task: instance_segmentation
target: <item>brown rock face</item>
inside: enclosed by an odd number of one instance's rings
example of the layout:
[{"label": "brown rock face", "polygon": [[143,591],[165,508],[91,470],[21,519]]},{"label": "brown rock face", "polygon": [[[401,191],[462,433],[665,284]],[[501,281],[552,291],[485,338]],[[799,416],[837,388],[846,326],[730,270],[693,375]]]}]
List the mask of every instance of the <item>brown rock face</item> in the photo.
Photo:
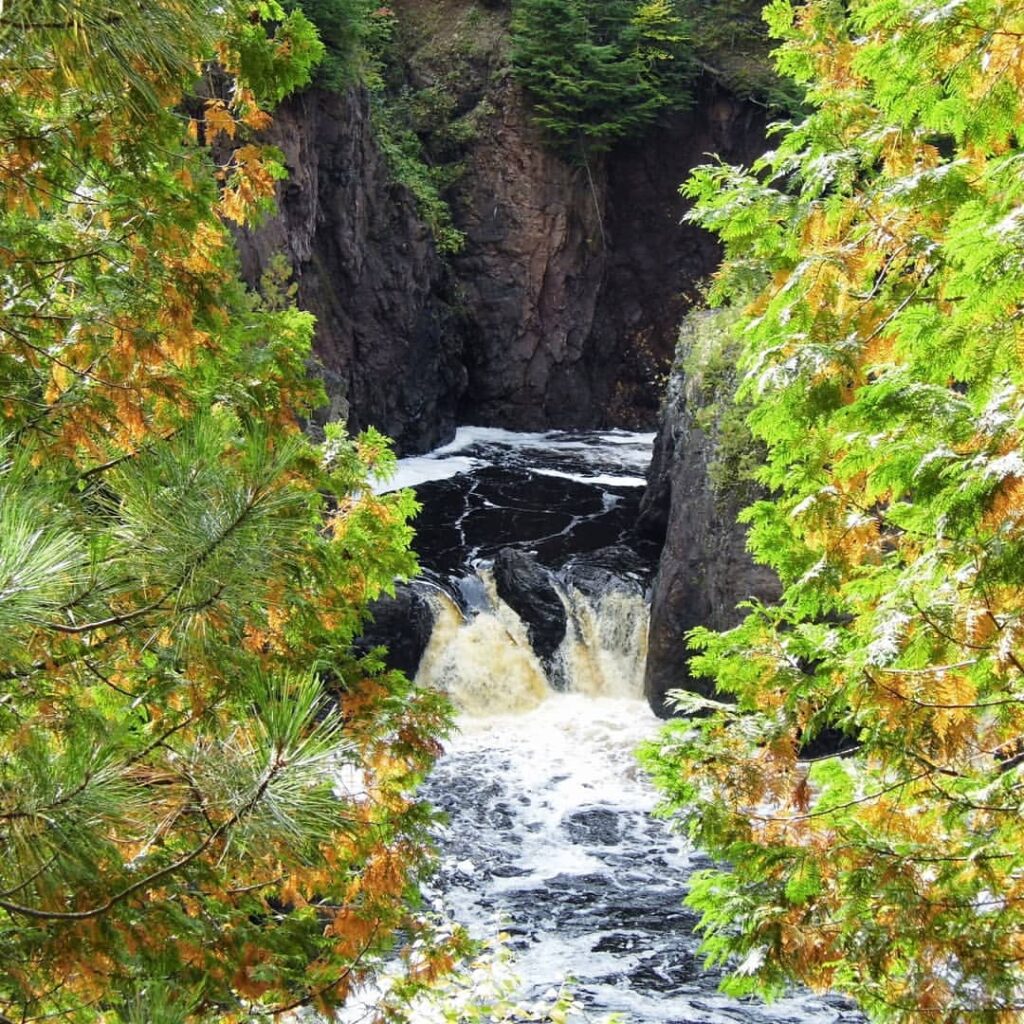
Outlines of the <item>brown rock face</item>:
[{"label": "brown rock face", "polygon": [[763,123],[752,107],[712,94],[698,101],[693,111],[675,115],[638,144],[623,147],[585,167],[569,165],[548,151],[532,126],[522,93],[507,81],[490,99],[497,111],[473,147],[457,207],[459,225],[467,233],[467,249],[453,261],[474,323],[473,339],[466,352],[469,380],[460,415],[466,421],[528,429],[548,427],[654,427],[662,379],[670,363],[679,319],[692,297],[694,284],[714,270],[719,252],[707,234],[680,222],[686,206],[677,189],[690,170],[712,150],[737,160],[754,153],[763,137]]},{"label": "brown rock face", "polygon": [[243,274],[254,284],[276,253],[283,253],[294,270],[299,305],[317,315],[315,349],[332,403],[328,416],[347,418],[354,430],[373,425],[395,438],[400,452],[422,451],[444,441],[454,429],[456,407],[467,382],[461,355],[464,331],[451,296],[452,281],[406,190],[393,184],[372,135],[367,94],[357,89],[341,95],[310,89],[279,106],[268,140],[282,149],[290,176],[281,189],[277,214],[257,230],[239,233]]},{"label": "brown rock face", "polygon": [[484,9],[469,0],[396,0],[404,33],[404,88],[447,95],[454,118],[472,117],[474,130],[457,144],[426,136],[428,159],[460,160],[465,169],[450,192],[455,223],[466,235],[465,249],[446,260],[440,258],[407,190],[394,182],[373,138],[367,96],[356,89],[343,96],[310,89],[279,107],[269,139],[283,150],[290,177],[281,186],[278,215],[240,238],[244,275],[255,283],[275,252],[283,252],[294,270],[299,303],[317,316],[316,351],[333,405],[324,416],[345,417],[355,429],[372,424],[395,438],[400,453],[423,451],[448,438],[457,422],[529,429],[564,427],[655,427],[660,389],[672,357],[676,327],[697,283],[714,269],[719,254],[710,236],[679,222],[686,207],[677,190],[690,169],[712,151],[739,160],[758,152],[764,137],[761,112],[706,85],[690,110],[673,116],[641,141],[577,168],[554,156],[532,124],[526,100],[507,72],[507,6]]},{"label": "brown rock face", "polygon": [[[590,418],[592,402],[585,374],[580,376],[608,259],[600,235],[606,188],[603,167],[597,167],[593,196],[583,181],[583,171],[569,166],[544,147],[529,122],[521,93],[507,80],[492,97],[496,112],[473,147],[458,198],[457,218],[468,239],[464,252],[453,260],[473,322],[473,341],[466,354],[470,385],[461,410],[466,421],[528,429],[581,425]],[[583,378],[567,386],[566,375]]]}]

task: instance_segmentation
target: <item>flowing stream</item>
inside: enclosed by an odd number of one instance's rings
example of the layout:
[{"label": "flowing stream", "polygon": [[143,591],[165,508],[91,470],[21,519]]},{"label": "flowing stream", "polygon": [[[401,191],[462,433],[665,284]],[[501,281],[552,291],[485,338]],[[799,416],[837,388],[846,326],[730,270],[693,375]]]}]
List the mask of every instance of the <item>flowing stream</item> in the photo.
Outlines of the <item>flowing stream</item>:
[{"label": "flowing stream", "polygon": [[[508,932],[518,971],[534,997],[572,977],[585,1021],[616,1011],[630,1024],[798,1024],[838,1024],[863,1020],[847,1000],[797,994],[771,1005],[718,994],[719,975],[703,967],[693,932],[697,915],[682,906],[690,872],[709,863],[650,813],[657,799],[634,759],[635,746],[656,731],[657,721],[642,698],[649,584],[655,556],[631,535],[653,436],[618,432],[525,434],[463,428],[453,443],[426,457],[402,460],[393,486],[415,485],[424,509],[418,524],[418,545],[433,597],[436,622],[417,677],[449,691],[460,709],[460,729],[433,773],[426,794],[449,815],[441,836],[442,868],[436,884],[447,911],[480,939]],[[503,600],[498,564],[510,557],[525,565],[545,587]],[[556,631],[538,612],[547,592]],[[551,641],[540,652],[541,632]]]}]

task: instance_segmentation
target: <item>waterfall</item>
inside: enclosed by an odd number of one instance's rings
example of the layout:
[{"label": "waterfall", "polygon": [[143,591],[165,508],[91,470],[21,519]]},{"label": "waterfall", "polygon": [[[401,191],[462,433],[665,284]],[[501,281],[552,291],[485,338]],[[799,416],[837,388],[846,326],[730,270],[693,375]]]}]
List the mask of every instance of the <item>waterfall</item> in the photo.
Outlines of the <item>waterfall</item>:
[{"label": "waterfall", "polygon": [[467,617],[449,597],[439,593],[433,599],[437,612],[433,631],[416,677],[417,681],[448,693],[461,712],[477,715],[525,711],[539,705],[549,692],[544,671],[530,644],[523,624],[512,610],[498,599],[493,610],[483,610]]},{"label": "waterfall", "polygon": [[558,652],[570,691],[596,697],[642,698],[650,611],[646,595],[611,591],[594,598],[572,588],[564,598],[568,614],[568,629],[566,639]]},{"label": "waterfall", "polygon": [[[724,996],[716,990],[720,975],[703,967],[695,933],[697,916],[682,905],[692,871],[709,863],[650,813],[657,798],[634,758],[635,746],[659,727],[642,696],[653,556],[632,533],[652,437],[619,433],[516,435],[494,430],[466,429],[445,449],[401,463],[399,481],[415,485],[423,507],[417,549],[432,581],[417,594],[433,608],[432,626],[426,621],[416,680],[446,691],[460,710],[458,730],[426,783],[424,795],[449,816],[437,835],[441,864],[431,896],[437,907],[485,940],[504,930],[528,999],[538,997],[571,976],[582,1011],[569,1016],[572,1024],[591,1024],[616,1011],[627,1024],[863,1024],[863,1018],[843,999],[798,994],[769,1007]],[[413,616],[407,613],[396,628],[412,633]]]},{"label": "waterfall", "polygon": [[434,628],[416,677],[418,682],[447,692],[461,713],[479,716],[520,712],[535,708],[554,692],[564,691],[598,697],[641,698],[650,609],[643,593],[612,590],[592,597],[573,587],[555,586],[566,613],[566,633],[547,670],[531,645],[528,627],[511,607],[499,597],[492,572],[483,568],[478,575],[484,606],[463,611],[449,595],[435,590],[430,598],[435,610]]}]

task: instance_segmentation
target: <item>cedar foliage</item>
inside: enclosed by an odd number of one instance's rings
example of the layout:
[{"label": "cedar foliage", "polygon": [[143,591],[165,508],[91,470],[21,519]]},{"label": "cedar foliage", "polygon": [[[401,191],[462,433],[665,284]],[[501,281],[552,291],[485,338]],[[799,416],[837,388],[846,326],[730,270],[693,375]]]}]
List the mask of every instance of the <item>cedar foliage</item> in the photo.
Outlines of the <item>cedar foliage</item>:
[{"label": "cedar foliage", "polygon": [[[371,433],[353,440],[335,428],[317,448],[296,425],[321,396],[306,374],[312,319],[288,305],[286,284],[268,280],[265,300],[243,290],[223,218],[248,222],[271,202],[281,170],[274,152],[250,139],[271,120],[263,107],[305,82],[322,49],[308,20],[270,0],[256,4],[199,0],[8,0],[0,11],[0,381],[0,1019],[141,1022],[260,1019],[271,1012],[311,1003],[326,1010],[374,975],[401,931],[409,972],[393,989],[397,999],[448,964],[449,950],[434,945],[410,903],[425,857],[426,810],[410,798],[410,788],[431,760],[447,714],[436,698],[348,651],[366,602],[412,571],[409,493],[374,496],[368,482],[393,461],[382,437]],[[214,57],[207,100],[182,104]]]},{"label": "cedar foliage", "polygon": [[[738,328],[752,431],[768,445],[762,480],[776,495],[747,509],[752,551],[780,575],[785,594],[775,607],[751,607],[743,624],[724,634],[696,630],[693,668],[710,677],[734,705],[682,697],[682,706],[707,716],[675,723],[645,753],[672,809],[698,842],[731,865],[698,877],[689,900],[704,912],[705,947],[714,960],[733,964],[732,991],[777,991],[788,978],[852,993],[877,1021],[1007,1023],[1024,1013],[1024,373],[1024,4],[1019,0],[805,0],[772,0],[767,15],[782,44],[777,64],[806,88],[810,115],[780,128],[777,144],[748,170],[721,165],[699,168],[685,189],[698,203],[692,219],[719,233],[726,251],[713,291],[722,303],[757,291]],[[802,761],[800,748],[828,728],[850,738],[837,755]]]},{"label": "cedar foliage", "polygon": [[365,42],[373,35],[382,5],[376,0],[286,0],[281,4],[286,11],[300,10],[316,27],[319,38],[325,49],[324,56],[313,71],[313,83],[326,89],[341,90],[358,80]]}]

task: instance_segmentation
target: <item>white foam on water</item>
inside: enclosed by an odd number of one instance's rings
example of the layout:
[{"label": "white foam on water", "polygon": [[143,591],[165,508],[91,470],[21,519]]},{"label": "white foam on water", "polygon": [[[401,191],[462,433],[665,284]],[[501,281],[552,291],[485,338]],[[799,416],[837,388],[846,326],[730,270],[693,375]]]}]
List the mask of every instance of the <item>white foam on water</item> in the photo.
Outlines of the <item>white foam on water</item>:
[{"label": "white foam on water", "polygon": [[475,470],[484,464],[479,460],[468,458],[435,458],[430,455],[409,457],[399,460],[394,474],[388,479],[377,484],[374,489],[376,493],[385,493],[408,487],[415,487],[431,481],[446,479]]},{"label": "white foam on water", "polygon": [[650,817],[657,796],[633,756],[637,744],[654,735],[660,723],[638,698],[553,694],[535,707],[515,715],[465,714],[427,788],[452,817],[441,837],[443,857],[441,888],[447,910],[481,940],[494,935],[494,913],[503,914],[526,997],[533,998],[571,977],[583,1009],[569,1020],[594,1024],[615,1011],[629,1024],[839,1024],[857,1019],[848,1007],[799,994],[767,1007],[754,1001],[739,1001],[717,993],[715,977],[702,976],[694,958],[698,940],[690,934],[694,918],[679,909],[695,856],[684,840]]},{"label": "white foam on water", "polygon": [[487,444],[520,447],[527,445],[542,445],[549,442],[552,432],[521,432],[511,431],[500,428],[469,426],[462,426],[457,428],[455,436],[451,442],[434,450],[433,455],[445,456],[462,451],[466,448],[478,444]]},{"label": "white foam on water", "polygon": [[542,475],[570,480],[589,484],[625,487],[646,487],[646,479],[642,477],[624,476],[605,474],[588,475],[543,468],[533,467],[532,472]]},{"label": "white foam on water", "polygon": [[[700,970],[694,913],[681,909],[689,875],[700,861],[686,843],[650,814],[658,798],[633,755],[638,743],[655,735],[659,723],[642,698],[649,610],[642,595],[613,587],[599,596],[586,595],[555,579],[567,616],[567,632],[551,666],[552,681],[531,646],[527,627],[499,596],[486,566],[462,584],[474,597],[466,614],[439,591],[435,626],[416,680],[447,691],[460,711],[459,728],[428,781],[424,795],[450,814],[450,824],[439,833],[442,865],[431,894],[445,912],[482,940],[492,939],[501,917],[529,1000],[558,987],[570,975],[584,1011],[570,1018],[576,1024],[599,1024],[607,1013],[619,1012],[626,1024],[844,1024],[861,1019],[840,1003],[799,994],[768,1007],[719,995],[716,978]],[[461,427],[452,442],[427,455],[400,460],[395,488],[471,472],[487,465],[607,487],[642,485],[655,435],[610,431],[599,433],[517,433],[493,428]],[[605,505],[625,499],[606,490]],[[554,692],[551,682],[568,685],[571,692]]]},{"label": "white foam on water", "polygon": [[[649,463],[655,435],[650,433],[610,432],[586,435],[587,440],[576,434],[558,431],[536,432],[519,432],[489,427],[463,426],[458,428],[452,441],[425,454],[399,459],[395,472],[390,479],[378,482],[373,489],[379,494],[472,472],[492,462],[501,461],[501,452],[513,453],[526,470],[540,474],[561,477],[598,486],[644,486],[646,481],[637,473],[611,474],[599,472],[589,475],[583,470],[579,474],[530,464],[529,452],[542,454],[573,453],[579,463],[616,461],[624,468],[643,472]],[[485,452],[467,456],[463,454],[468,448],[496,448],[491,458]]]}]

